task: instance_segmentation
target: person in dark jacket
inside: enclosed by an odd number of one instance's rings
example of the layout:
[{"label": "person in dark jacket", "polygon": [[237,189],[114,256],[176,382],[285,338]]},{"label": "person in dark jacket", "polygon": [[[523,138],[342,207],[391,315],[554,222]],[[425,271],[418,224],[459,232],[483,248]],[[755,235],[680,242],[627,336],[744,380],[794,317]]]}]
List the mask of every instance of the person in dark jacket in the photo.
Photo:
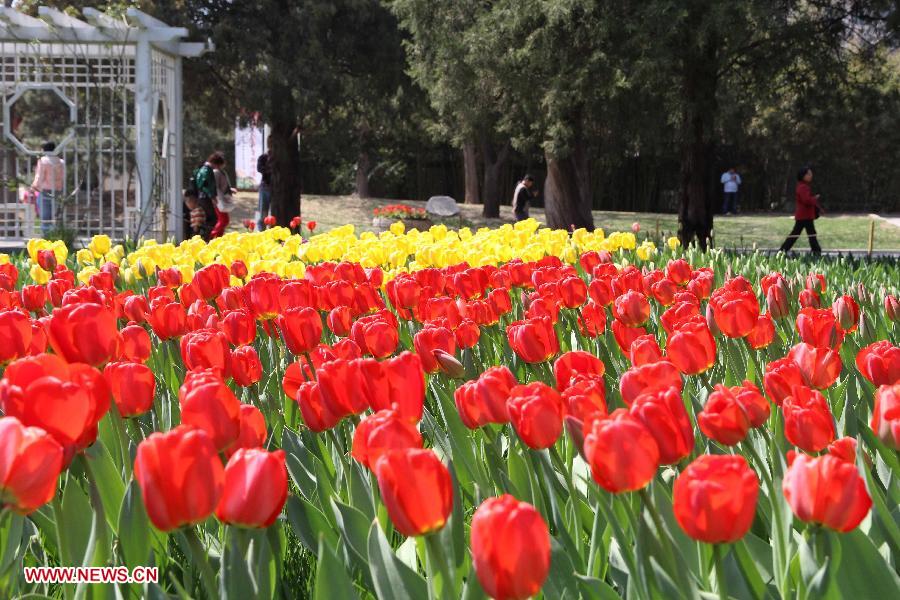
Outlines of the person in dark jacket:
[{"label": "person in dark jacket", "polygon": [[809,167],[802,167],[798,173],[798,181],[795,192],[796,204],[794,216],[795,222],[793,229],[781,247],[781,252],[790,250],[799,237],[801,233],[805,228],[811,249],[814,254],[821,254],[821,248],[818,242],[814,221],[823,212],[819,203],[819,195],[813,195],[810,185],[813,176],[812,171]]},{"label": "person in dark jacket", "polygon": [[271,136],[267,140],[267,151],[259,156],[257,162],[257,170],[261,175],[261,182],[258,189],[258,210],[257,231],[264,231],[264,218],[269,215],[271,201],[272,185],[272,159]]},{"label": "person in dark jacket", "polygon": [[534,178],[530,175],[525,175],[522,180],[518,183],[514,193],[513,204],[513,208],[516,221],[521,221],[529,218],[529,201],[531,197],[537,197],[537,190],[532,190],[534,183]]}]

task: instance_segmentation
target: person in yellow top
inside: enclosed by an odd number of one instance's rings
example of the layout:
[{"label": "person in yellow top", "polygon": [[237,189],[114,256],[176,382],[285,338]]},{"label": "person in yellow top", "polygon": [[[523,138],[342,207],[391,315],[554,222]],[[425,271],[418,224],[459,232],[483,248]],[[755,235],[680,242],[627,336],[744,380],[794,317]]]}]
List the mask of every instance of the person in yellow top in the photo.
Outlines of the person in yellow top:
[{"label": "person in yellow top", "polygon": [[55,205],[57,197],[61,194],[64,188],[65,176],[65,161],[54,153],[56,147],[55,143],[47,141],[41,146],[45,154],[38,161],[35,168],[34,178],[31,187],[39,194],[37,203],[41,225],[42,233],[45,237],[53,227],[55,220]]}]

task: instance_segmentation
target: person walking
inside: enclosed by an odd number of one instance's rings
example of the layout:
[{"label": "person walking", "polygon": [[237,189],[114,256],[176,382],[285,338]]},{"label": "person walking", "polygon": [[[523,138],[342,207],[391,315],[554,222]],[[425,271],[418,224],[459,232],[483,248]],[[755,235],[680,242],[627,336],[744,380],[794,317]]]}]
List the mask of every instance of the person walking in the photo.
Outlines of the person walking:
[{"label": "person walking", "polygon": [[257,162],[257,170],[261,175],[261,181],[258,192],[258,211],[257,230],[261,232],[264,228],[264,218],[269,215],[271,201],[272,187],[272,151],[271,136],[267,140],[267,151],[259,156]]},{"label": "person walking", "polygon": [[786,252],[790,250],[799,237],[802,230],[806,231],[812,253],[817,255],[821,253],[821,248],[818,241],[814,221],[824,212],[819,203],[820,195],[813,195],[810,184],[813,177],[812,170],[808,167],[804,167],[799,170],[797,177],[798,181],[795,191],[796,204],[794,216],[795,222],[793,229],[781,247],[781,251]]},{"label": "person walking", "polygon": [[739,187],[741,184],[741,177],[736,172],[735,168],[731,167],[721,176],[720,180],[724,187],[724,200],[722,210],[722,215],[737,214],[737,199]]},{"label": "person walking", "polygon": [[514,192],[513,203],[514,216],[517,222],[529,218],[529,199],[538,195],[537,190],[532,190],[534,183],[534,178],[530,175],[526,174],[517,185]]},{"label": "person walking", "polygon": [[204,163],[194,174],[194,186],[197,191],[200,202],[211,201],[215,210],[216,222],[210,233],[210,238],[220,237],[225,231],[230,222],[230,213],[234,207],[233,195],[235,191],[230,187],[230,183],[224,169],[226,161],[224,155],[221,151],[216,151],[210,155]]},{"label": "person walking", "polygon": [[35,168],[34,178],[31,187],[38,195],[37,205],[41,222],[42,235],[46,237],[55,224],[55,206],[57,198],[63,191],[65,179],[65,163],[63,159],[55,155],[56,146],[54,142],[47,141],[41,146],[44,154],[38,161]]}]

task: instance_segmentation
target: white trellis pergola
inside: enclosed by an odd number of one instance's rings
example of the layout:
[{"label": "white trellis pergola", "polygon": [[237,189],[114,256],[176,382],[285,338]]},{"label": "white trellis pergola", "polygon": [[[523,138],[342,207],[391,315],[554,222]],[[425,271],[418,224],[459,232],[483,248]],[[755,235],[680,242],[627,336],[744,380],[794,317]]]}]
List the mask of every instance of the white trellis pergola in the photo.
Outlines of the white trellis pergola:
[{"label": "white trellis pergola", "polygon": [[170,26],[132,7],[120,19],[91,8],[83,9],[84,21],[48,7],[39,7],[39,19],[0,6],[0,90],[3,96],[0,154],[0,238],[22,239],[38,233],[29,222],[35,211],[19,191],[29,184],[42,149],[19,138],[24,118],[41,119],[37,110],[27,115],[27,95],[41,93],[62,104],[62,115],[68,113],[69,126],[53,135],[57,147],[55,153],[65,160],[67,171],[62,197],[57,205],[58,221],[81,237],[104,232],[115,239],[149,237],[181,236],[182,136],[182,57],[196,57],[211,49],[211,44],[184,42],[188,29]]}]

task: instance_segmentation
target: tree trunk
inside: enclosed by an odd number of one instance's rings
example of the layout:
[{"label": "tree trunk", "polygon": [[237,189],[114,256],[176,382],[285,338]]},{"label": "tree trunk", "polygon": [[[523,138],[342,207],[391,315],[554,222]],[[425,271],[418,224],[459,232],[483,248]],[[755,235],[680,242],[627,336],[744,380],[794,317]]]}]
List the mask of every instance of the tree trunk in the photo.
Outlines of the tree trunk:
[{"label": "tree trunk", "polygon": [[679,238],[685,248],[696,238],[701,249],[706,250],[712,233],[713,223],[712,188],[710,184],[710,170],[712,166],[713,144],[711,140],[717,109],[716,95],[718,79],[716,54],[718,40],[710,39],[696,56],[685,62],[683,97],[684,102],[681,159],[681,194],[679,212]]},{"label": "tree trunk", "polygon": [[594,227],[591,210],[592,206],[592,197],[587,156],[582,142],[577,142],[572,152],[567,157],[556,157],[546,154],[547,176],[544,186],[544,206],[546,221],[549,228],[559,229],[585,228],[592,231]]},{"label": "tree trunk", "polygon": [[484,177],[482,198],[483,202],[483,218],[500,218],[501,192],[499,188],[499,179],[500,173],[508,158],[511,146],[509,142],[505,143],[498,154],[493,144],[486,140],[482,145],[482,155],[484,167]]},{"label": "tree trunk", "polygon": [[275,218],[278,225],[287,227],[293,217],[301,215],[301,195],[302,183],[300,167],[299,130],[295,104],[291,98],[291,90],[284,84],[271,89],[271,129],[270,133],[272,170],[272,182],[271,213]]},{"label": "tree trunk", "polygon": [[371,160],[368,152],[364,150],[359,153],[356,169],[356,195],[360,198],[370,198],[369,179],[369,173],[371,166]]},{"label": "tree trunk", "polygon": [[463,146],[463,158],[465,185],[465,197],[464,202],[467,204],[480,204],[476,148],[475,143],[466,142]]},{"label": "tree trunk", "polygon": [[301,182],[299,148],[298,142],[299,138],[295,122],[291,120],[273,118],[270,135],[273,155],[271,213],[275,218],[278,225],[288,226],[292,218],[301,214]]}]

